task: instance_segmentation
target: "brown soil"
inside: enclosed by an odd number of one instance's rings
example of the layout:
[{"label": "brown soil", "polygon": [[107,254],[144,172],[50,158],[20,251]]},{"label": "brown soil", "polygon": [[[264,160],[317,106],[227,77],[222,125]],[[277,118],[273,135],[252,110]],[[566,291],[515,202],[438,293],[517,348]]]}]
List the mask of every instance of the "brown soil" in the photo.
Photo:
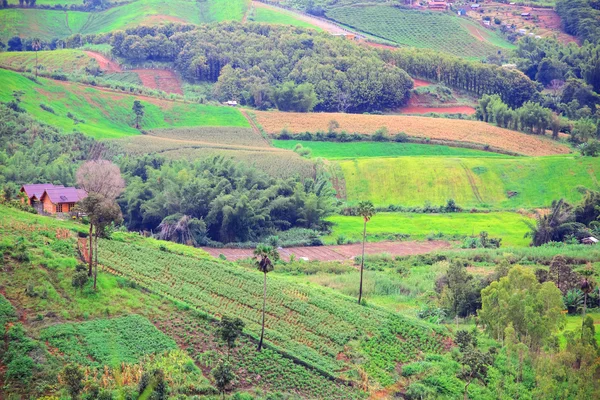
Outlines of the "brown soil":
[{"label": "brown soil", "polygon": [[111,60],[102,54],[90,51],[84,51],[87,55],[95,59],[99,65],[100,69],[106,72],[112,72],[110,73],[119,72],[123,72],[119,64]]},{"label": "brown soil", "polygon": [[413,77],[414,87],[414,88],[430,86],[434,83],[423,80],[414,78]]},{"label": "brown soil", "polygon": [[136,69],[130,71],[137,73],[144,87],[161,90],[167,93],[183,94],[183,92],[180,81],[176,74],[172,71],[159,69]]},{"label": "brown soil", "polygon": [[[362,250],[362,244],[352,244],[348,245],[321,246],[309,247],[298,247],[284,248],[279,251],[282,258],[288,260],[292,254],[298,259],[305,258],[309,260],[328,261],[341,261],[348,260],[360,255]],[[418,242],[413,241],[409,242],[389,242],[367,243],[365,249],[365,254],[378,254],[385,253],[397,256],[401,256],[423,254],[434,251],[450,248],[450,243],[445,241],[436,241]],[[229,261],[253,257],[253,249],[208,248],[202,248],[216,258],[222,253]]]},{"label": "brown soil", "polygon": [[409,106],[400,109],[399,111],[404,114],[416,114],[439,113],[458,113],[470,115],[475,114],[476,110],[472,107],[466,106],[437,107]]},{"label": "brown soil", "polygon": [[485,40],[478,28],[470,24],[465,24],[462,26],[466,27],[470,34],[478,40],[482,42],[486,41]]}]

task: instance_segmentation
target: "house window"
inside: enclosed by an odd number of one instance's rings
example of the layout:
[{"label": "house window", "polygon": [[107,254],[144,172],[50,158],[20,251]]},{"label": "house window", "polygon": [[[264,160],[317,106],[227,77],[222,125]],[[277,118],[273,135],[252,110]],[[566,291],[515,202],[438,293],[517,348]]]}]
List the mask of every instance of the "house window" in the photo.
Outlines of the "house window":
[{"label": "house window", "polygon": [[60,203],[58,204],[57,204],[56,208],[56,212],[63,212],[63,205],[64,204]]}]

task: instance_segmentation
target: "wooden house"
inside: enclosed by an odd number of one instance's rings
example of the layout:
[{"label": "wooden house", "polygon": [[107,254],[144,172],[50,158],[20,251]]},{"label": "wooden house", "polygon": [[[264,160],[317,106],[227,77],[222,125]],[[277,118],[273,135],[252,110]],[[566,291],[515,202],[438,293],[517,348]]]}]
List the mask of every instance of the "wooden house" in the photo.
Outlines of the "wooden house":
[{"label": "wooden house", "polygon": [[61,185],[45,184],[28,184],[21,187],[20,192],[25,194],[26,198],[22,198],[22,202],[28,202],[26,203],[39,211],[42,211],[42,205],[39,200],[46,189],[63,188],[65,187]]},{"label": "wooden house", "polygon": [[42,205],[43,211],[50,214],[63,213],[67,213],[71,211],[77,202],[78,202],[88,196],[84,190],[71,187],[63,187],[61,188],[53,188],[45,190],[40,199]]}]

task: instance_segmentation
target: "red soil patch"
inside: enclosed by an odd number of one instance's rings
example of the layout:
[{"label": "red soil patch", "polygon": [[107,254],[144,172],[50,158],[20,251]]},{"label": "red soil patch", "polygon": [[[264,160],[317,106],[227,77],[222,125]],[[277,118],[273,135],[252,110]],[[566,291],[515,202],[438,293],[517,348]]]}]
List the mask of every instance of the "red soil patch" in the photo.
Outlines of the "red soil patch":
[{"label": "red soil patch", "polygon": [[470,24],[464,24],[464,27],[466,27],[470,34],[478,40],[484,42],[485,40],[478,28]]},{"label": "red soil patch", "polygon": [[137,69],[130,71],[137,73],[143,85],[149,88],[161,90],[167,93],[183,94],[180,81],[176,74],[173,71],[157,69]]},{"label": "red soil patch", "polygon": [[419,79],[413,78],[414,86],[414,88],[430,86],[434,84],[433,83]]},{"label": "red soil patch", "polygon": [[[310,261],[314,260],[323,261],[341,261],[348,260],[360,255],[362,250],[362,244],[352,244],[348,245],[323,246],[307,247],[298,247],[284,248],[279,251],[282,258],[288,260],[292,254],[297,258],[306,258]],[[396,256],[401,256],[423,254],[438,250],[450,248],[450,243],[443,241],[435,241],[419,242],[412,241],[408,242],[389,242],[367,243],[365,249],[365,254],[376,254],[387,253]],[[253,249],[210,248],[202,248],[216,258],[222,253],[229,261],[253,257]]]},{"label": "red soil patch", "polygon": [[466,106],[437,107],[436,107],[407,106],[400,109],[399,111],[404,114],[416,114],[439,113],[459,113],[469,115],[475,114],[476,110],[472,107]]},{"label": "red soil patch", "polygon": [[119,64],[111,60],[105,56],[101,54],[94,52],[89,51],[85,51],[86,54],[96,60],[100,67],[100,69],[106,72],[123,72]]}]

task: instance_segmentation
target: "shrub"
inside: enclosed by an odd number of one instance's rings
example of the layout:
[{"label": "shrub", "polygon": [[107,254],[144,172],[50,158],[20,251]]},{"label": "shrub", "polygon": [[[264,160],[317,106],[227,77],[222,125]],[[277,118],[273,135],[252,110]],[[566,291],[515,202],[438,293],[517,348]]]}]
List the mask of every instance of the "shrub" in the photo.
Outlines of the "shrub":
[{"label": "shrub", "polygon": [[394,136],[393,140],[396,142],[402,143],[410,141],[409,140],[409,138],[407,134],[403,132],[400,132]]},{"label": "shrub", "polygon": [[20,355],[12,360],[7,366],[6,374],[6,378],[8,379],[20,381],[21,383],[26,384],[29,382],[33,374],[34,363],[31,357],[24,355]]},{"label": "shrub", "polygon": [[382,142],[389,141],[388,132],[386,127],[382,127],[378,129],[377,129],[373,135],[372,136],[372,140],[378,142]]},{"label": "shrub", "polygon": [[44,110],[53,114],[55,114],[55,112],[53,108],[47,105],[42,103],[41,105],[40,103],[40,108],[42,108]]}]

